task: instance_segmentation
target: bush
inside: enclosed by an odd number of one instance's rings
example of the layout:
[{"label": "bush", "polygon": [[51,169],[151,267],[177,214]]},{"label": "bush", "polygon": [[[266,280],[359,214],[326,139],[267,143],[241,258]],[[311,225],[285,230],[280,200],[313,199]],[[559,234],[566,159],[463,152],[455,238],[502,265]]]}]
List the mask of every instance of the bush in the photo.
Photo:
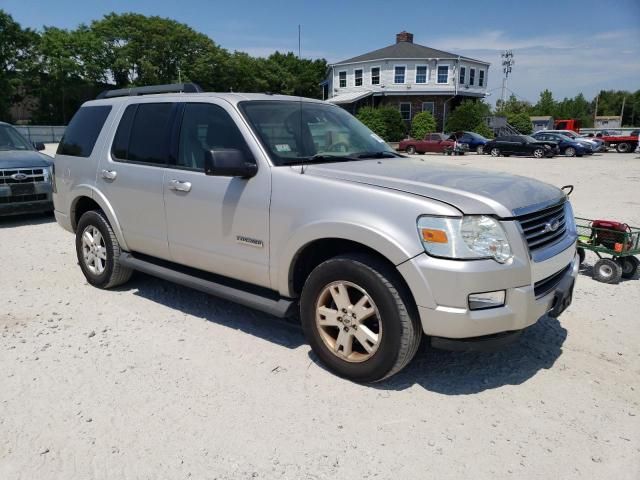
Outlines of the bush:
[{"label": "bush", "polygon": [[436,122],[433,116],[430,112],[425,111],[418,114],[414,117],[412,122],[411,129],[411,134],[413,138],[418,139],[423,139],[427,133],[435,132],[436,128]]},{"label": "bush", "polygon": [[406,125],[401,116],[399,110],[392,107],[375,108],[369,107],[362,107],[356,115],[359,120],[375,133],[388,142],[397,142],[404,138],[406,130]]},{"label": "bush", "polygon": [[486,138],[490,139],[494,137],[494,134],[492,130],[487,125],[484,121],[483,121],[475,127],[470,130]]},{"label": "bush", "polygon": [[528,113],[519,113],[515,114],[511,114],[507,116],[507,120],[509,124],[513,126],[521,134],[526,135],[532,133],[533,127],[530,119]]},{"label": "bush", "polygon": [[462,131],[471,131],[478,127],[480,124],[484,124],[484,118],[490,115],[490,109],[488,105],[481,101],[465,100],[448,115],[446,126],[447,131],[451,132]]}]

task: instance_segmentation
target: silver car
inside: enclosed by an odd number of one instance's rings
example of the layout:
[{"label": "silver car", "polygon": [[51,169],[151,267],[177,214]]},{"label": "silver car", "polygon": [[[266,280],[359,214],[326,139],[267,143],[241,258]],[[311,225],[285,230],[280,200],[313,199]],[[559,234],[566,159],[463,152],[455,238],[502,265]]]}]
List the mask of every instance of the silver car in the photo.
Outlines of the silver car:
[{"label": "silver car", "polygon": [[78,262],[89,283],[103,289],[125,283],[136,269],[283,317],[299,313],[305,336],[319,359],[335,373],[358,382],[375,382],[397,373],[411,361],[424,336],[436,347],[464,350],[494,348],[512,341],[545,314],[557,316],[570,304],[577,270],[576,235],[571,206],[562,189],[523,177],[450,166],[438,166],[400,155],[343,109],[317,100],[266,94],[185,93],[185,85],[147,90],[143,88],[114,92],[83,105],[68,126],[55,159],[55,215],[60,225],[75,234]]}]

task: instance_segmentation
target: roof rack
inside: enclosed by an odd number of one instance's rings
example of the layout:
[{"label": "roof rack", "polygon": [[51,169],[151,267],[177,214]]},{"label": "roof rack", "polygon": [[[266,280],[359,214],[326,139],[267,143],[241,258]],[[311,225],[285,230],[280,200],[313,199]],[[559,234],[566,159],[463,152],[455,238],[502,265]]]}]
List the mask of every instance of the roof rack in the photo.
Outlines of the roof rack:
[{"label": "roof rack", "polygon": [[203,92],[203,89],[198,85],[194,83],[177,83],[175,84],[170,84],[146,86],[102,91],[96,98],[98,99],[130,96],[169,93],[198,93]]}]

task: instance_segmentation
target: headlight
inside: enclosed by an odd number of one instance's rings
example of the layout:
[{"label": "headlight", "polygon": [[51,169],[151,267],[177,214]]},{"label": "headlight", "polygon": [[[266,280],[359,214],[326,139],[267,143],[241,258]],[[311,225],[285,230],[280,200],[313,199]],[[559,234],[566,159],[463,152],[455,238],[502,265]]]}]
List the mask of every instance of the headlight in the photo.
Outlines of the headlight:
[{"label": "headlight", "polygon": [[512,256],[511,249],[504,230],[500,223],[491,217],[483,215],[473,215],[460,218],[432,217],[424,216],[419,218],[417,224],[420,237],[426,252],[433,256],[456,259],[475,259],[492,258],[500,263],[506,263]]}]

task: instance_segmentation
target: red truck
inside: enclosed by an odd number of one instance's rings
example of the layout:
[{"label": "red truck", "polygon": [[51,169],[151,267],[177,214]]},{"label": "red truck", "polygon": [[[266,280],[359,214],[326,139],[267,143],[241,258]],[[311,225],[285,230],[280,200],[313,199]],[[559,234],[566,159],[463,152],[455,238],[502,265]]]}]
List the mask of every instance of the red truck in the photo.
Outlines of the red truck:
[{"label": "red truck", "polygon": [[447,135],[439,133],[432,133],[425,135],[424,140],[411,139],[407,139],[400,142],[398,150],[405,151],[409,154],[433,152],[436,153],[444,153],[449,148],[453,148],[455,144],[454,140],[449,140]]},{"label": "red truck", "polygon": [[638,145],[639,140],[640,130],[634,130],[625,135],[609,135],[597,133],[596,137],[604,141],[606,146],[609,147],[615,148],[618,153],[630,153],[634,151]]}]

